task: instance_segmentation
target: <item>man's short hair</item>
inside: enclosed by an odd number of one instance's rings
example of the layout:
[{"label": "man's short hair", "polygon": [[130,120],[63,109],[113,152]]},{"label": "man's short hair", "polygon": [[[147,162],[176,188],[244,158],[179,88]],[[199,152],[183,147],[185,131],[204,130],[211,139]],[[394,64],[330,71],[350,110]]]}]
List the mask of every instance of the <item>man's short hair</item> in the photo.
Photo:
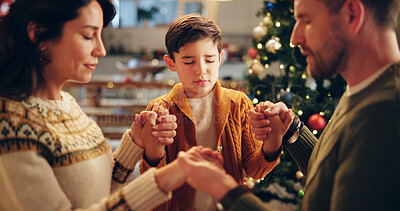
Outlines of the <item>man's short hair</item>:
[{"label": "man's short hair", "polygon": [[[397,28],[399,13],[400,15],[400,0],[359,0],[372,11],[376,24],[382,27],[386,27],[395,29]],[[331,13],[338,13],[346,1],[347,0],[318,0],[325,4],[329,9]]]}]

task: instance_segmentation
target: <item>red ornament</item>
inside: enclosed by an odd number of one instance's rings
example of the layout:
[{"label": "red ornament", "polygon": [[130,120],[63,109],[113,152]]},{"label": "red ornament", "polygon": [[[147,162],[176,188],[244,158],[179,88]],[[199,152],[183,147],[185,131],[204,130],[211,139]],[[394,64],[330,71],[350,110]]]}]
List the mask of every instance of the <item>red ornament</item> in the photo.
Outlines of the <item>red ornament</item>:
[{"label": "red ornament", "polygon": [[126,83],[131,83],[132,81],[131,77],[127,76],[124,81]]},{"label": "red ornament", "polygon": [[312,114],[308,120],[308,123],[309,127],[313,130],[318,130],[318,131],[322,130],[326,126],[326,122],[325,118],[318,114]]},{"label": "red ornament", "polygon": [[248,51],[248,56],[249,54],[250,58],[255,59],[257,58],[258,53],[256,49],[254,48],[250,48]]}]

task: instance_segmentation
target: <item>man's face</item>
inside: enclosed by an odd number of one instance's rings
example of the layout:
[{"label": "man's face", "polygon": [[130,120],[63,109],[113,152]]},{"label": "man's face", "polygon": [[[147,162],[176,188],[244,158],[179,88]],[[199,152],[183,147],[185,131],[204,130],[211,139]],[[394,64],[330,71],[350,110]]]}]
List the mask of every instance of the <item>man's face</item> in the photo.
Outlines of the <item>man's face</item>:
[{"label": "man's face", "polygon": [[339,14],[331,14],[326,5],[320,1],[314,0],[295,0],[294,5],[294,11],[296,22],[292,32],[291,39],[292,44],[300,47],[301,53],[307,57],[307,71],[314,79],[327,79],[338,73],[342,73],[348,62],[348,51],[349,43],[344,34],[344,30],[342,26],[342,20]]}]

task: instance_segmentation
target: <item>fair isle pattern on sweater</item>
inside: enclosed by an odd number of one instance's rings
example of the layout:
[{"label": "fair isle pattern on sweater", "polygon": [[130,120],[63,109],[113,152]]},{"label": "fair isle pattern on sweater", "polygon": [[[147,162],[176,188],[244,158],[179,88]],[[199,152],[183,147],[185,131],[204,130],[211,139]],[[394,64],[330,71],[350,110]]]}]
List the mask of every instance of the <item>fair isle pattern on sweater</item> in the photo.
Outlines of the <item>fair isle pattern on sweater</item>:
[{"label": "fair isle pattern on sweater", "polygon": [[35,151],[42,155],[49,163],[52,167],[70,165],[85,160],[94,158],[110,150],[109,146],[106,142],[101,130],[94,121],[89,118],[83,113],[75,99],[66,92],[62,92],[63,101],[46,100],[34,97],[26,101],[22,102],[13,101],[8,99],[0,98],[0,154],[10,153],[17,151]]}]

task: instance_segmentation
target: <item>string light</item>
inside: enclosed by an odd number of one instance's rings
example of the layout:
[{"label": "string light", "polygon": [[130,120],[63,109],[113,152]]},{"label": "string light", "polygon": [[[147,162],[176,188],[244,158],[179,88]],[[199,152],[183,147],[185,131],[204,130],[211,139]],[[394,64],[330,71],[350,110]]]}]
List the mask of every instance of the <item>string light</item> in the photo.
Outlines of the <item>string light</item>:
[{"label": "string light", "polygon": [[157,66],[159,64],[159,60],[157,59],[153,59],[151,62],[151,63],[153,66]]},{"label": "string light", "polygon": [[276,24],[276,28],[277,26],[278,28],[282,25],[281,24],[280,22],[276,22],[275,26]]},{"label": "string light", "polygon": [[175,81],[173,80],[169,80],[168,83],[168,85],[173,86],[175,83]]},{"label": "string light", "polygon": [[231,88],[235,89],[237,87],[237,83],[235,82],[231,82],[230,87],[231,85]]},{"label": "string light", "polygon": [[113,82],[108,82],[107,87],[111,89],[111,88],[115,87],[114,86]]}]

